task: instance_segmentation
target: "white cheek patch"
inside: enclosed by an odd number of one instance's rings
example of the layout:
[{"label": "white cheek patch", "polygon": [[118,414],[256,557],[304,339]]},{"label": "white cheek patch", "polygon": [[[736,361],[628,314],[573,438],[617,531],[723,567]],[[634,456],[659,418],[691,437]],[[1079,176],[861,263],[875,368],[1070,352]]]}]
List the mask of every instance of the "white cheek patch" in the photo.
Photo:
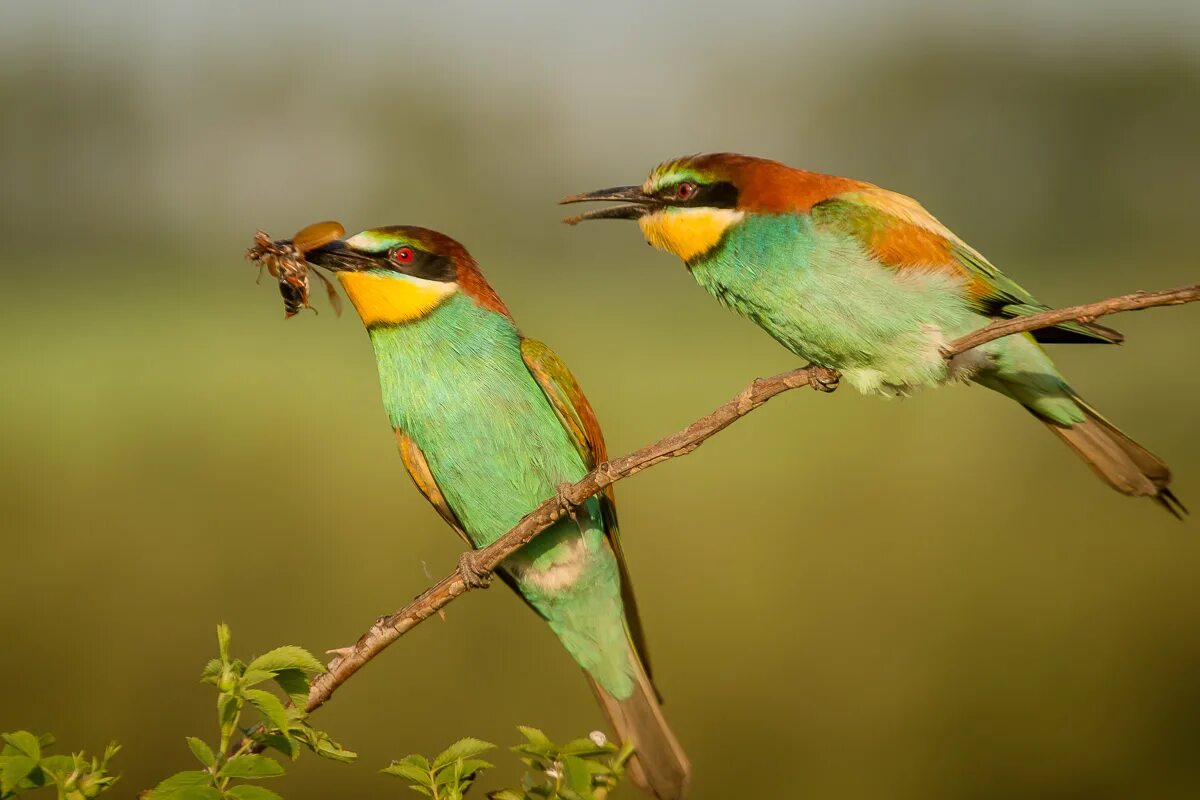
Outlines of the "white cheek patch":
[{"label": "white cheek patch", "polygon": [[360,233],[344,240],[345,244],[353,249],[365,252],[376,252],[379,242],[376,237],[368,233]]}]

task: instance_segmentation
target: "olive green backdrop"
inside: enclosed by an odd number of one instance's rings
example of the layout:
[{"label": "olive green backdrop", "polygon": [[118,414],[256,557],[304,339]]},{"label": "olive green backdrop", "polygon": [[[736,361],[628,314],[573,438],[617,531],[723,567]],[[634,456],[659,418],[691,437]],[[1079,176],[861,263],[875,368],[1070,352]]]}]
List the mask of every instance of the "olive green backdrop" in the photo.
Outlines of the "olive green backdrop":
[{"label": "olive green backdrop", "polygon": [[[551,343],[578,374],[619,454],[680,428],[759,377],[797,365],[781,347],[707,298],[674,259],[646,248],[632,225],[559,226],[558,196],[640,179],[657,160],[689,152],[731,148],[870,180],[911,194],[1047,303],[1065,304],[1197,280],[1196,198],[1200,192],[1200,10],[1185,2],[1016,4],[990,10],[876,0],[826,8],[763,4],[443,5],[420,12],[392,4],[111,4],[13,3],[0,8],[0,565],[0,729],[52,730],[70,748],[124,742],[122,797],[191,762],[182,737],[214,729],[211,690],[196,681],[223,619],[243,656],[289,642],[318,651],[342,645],[452,567],[459,544],[407,481],[381,410],[371,349],[354,315],[306,314],[284,323],[278,294],[241,257],[256,227],[281,237],[312,221],[337,217],[351,230],[399,222],[438,227],[466,243],[527,332]],[[618,485],[625,538],[669,715],[695,764],[695,797],[964,798],[1183,798],[1200,794],[1200,546],[1196,526],[1110,492],[1022,410],[978,388],[954,388],[895,401],[797,391],[774,401],[690,455]],[[305,758],[275,788],[289,798],[395,796],[400,785],[374,772],[392,758],[469,734],[508,743],[521,722],[566,739],[602,724],[581,676],[540,623],[502,588],[468,596],[397,644],[340,691],[318,720],[363,758],[352,768]],[[1114,319],[1130,338],[1122,348],[1057,347],[1060,366],[1093,402],[1177,468],[1179,497],[1200,506],[1200,308],[1172,308]]]}]

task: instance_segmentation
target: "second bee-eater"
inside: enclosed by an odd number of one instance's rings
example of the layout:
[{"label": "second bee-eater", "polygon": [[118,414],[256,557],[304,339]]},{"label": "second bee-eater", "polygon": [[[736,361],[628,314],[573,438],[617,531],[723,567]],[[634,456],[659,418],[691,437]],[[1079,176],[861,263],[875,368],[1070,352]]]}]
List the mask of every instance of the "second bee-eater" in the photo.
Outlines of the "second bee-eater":
[{"label": "second bee-eater", "polygon": [[[603,435],[592,409],[567,367],[546,345],[521,335],[506,307],[463,246],[441,233],[419,227],[387,226],[332,241],[304,254],[309,261],[333,271],[367,328],[378,364],[384,405],[406,467],[415,484],[446,522],[474,548],[489,545],[567,482],[575,482],[606,457]],[[616,510],[611,490],[583,505],[505,561],[498,572],[547,623],[587,676],[618,737],[637,746],[631,776],[663,800],[682,797],[688,782],[689,762],[664,718],[648,672],[642,632],[618,538]]]},{"label": "second bee-eater", "polygon": [[866,393],[900,394],[954,380],[971,380],[1017,401],[1060,438],[1108,484],[1123,494],[1150,497],[1177,517],[1184,509],[1169,488],[1171,474],[1165,463],[1116,428],[1080,397],[1059,372],[1040,343],[1117,343],[1120,333],[1095,323],[1071,322],[990,342],[946,361],[940,351],[945,344],[997,318],[1027,315],[1047,308],[909,197],[861,181],[799,170],[774,161],[727,152],[674,159],[657,166],[642,185],[616,187],[568,197],[563,202],[616,201],[623,204],[582,214],[566,221],[612,218],[637,220],[648,243],[681,258],[698,283],[724,304],[755,322],[789,350],[817,365],[838,370],[848,382]]}]

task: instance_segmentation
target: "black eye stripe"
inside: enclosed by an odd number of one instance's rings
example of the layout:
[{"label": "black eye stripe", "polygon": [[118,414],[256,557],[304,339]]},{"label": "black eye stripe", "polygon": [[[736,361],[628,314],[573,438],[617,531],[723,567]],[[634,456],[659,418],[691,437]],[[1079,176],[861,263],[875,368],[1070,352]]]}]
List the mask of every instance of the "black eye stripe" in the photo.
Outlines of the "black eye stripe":
[{"label": "black eye stripe", "polygon": [[[682,207],[701,207],[736,208],[739,193],[736,186],[729,182],[722,181],[709,184],[702,184],[695,181],[683,181],[662,188],[655,194],[671,206]],[[685,200],[673,199],[679,184],[684,182],[692,184],[696,187],[692,195]]]},{"label": "black eye stripe", "polygon": [[406,263],[389,257],[389,267],[393,270],[412,277],[441,282],[453,282],[456,278],[456,270],[452,259],[423,251],[414,247],[408,247],[412,254],[412,259]]}]

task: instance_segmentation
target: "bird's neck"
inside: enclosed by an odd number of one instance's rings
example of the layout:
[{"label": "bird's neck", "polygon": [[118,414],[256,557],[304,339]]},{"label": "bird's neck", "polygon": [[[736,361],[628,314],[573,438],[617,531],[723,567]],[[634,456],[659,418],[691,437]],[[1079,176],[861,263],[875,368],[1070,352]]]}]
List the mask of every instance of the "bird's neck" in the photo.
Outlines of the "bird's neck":
[{"label": "bird's neck", "polygon": [[487,383],[489,375],[515,361],[520,364],[520,334],[508,318],[481,306],[463,294],[455,294],[422,317],[400,324],[377,324],[368,328],[378,364],[385,408],[394,427],[408,429],[414,424],[414,415],[434,417],[443,402],[456,402],[474,386]]}]

